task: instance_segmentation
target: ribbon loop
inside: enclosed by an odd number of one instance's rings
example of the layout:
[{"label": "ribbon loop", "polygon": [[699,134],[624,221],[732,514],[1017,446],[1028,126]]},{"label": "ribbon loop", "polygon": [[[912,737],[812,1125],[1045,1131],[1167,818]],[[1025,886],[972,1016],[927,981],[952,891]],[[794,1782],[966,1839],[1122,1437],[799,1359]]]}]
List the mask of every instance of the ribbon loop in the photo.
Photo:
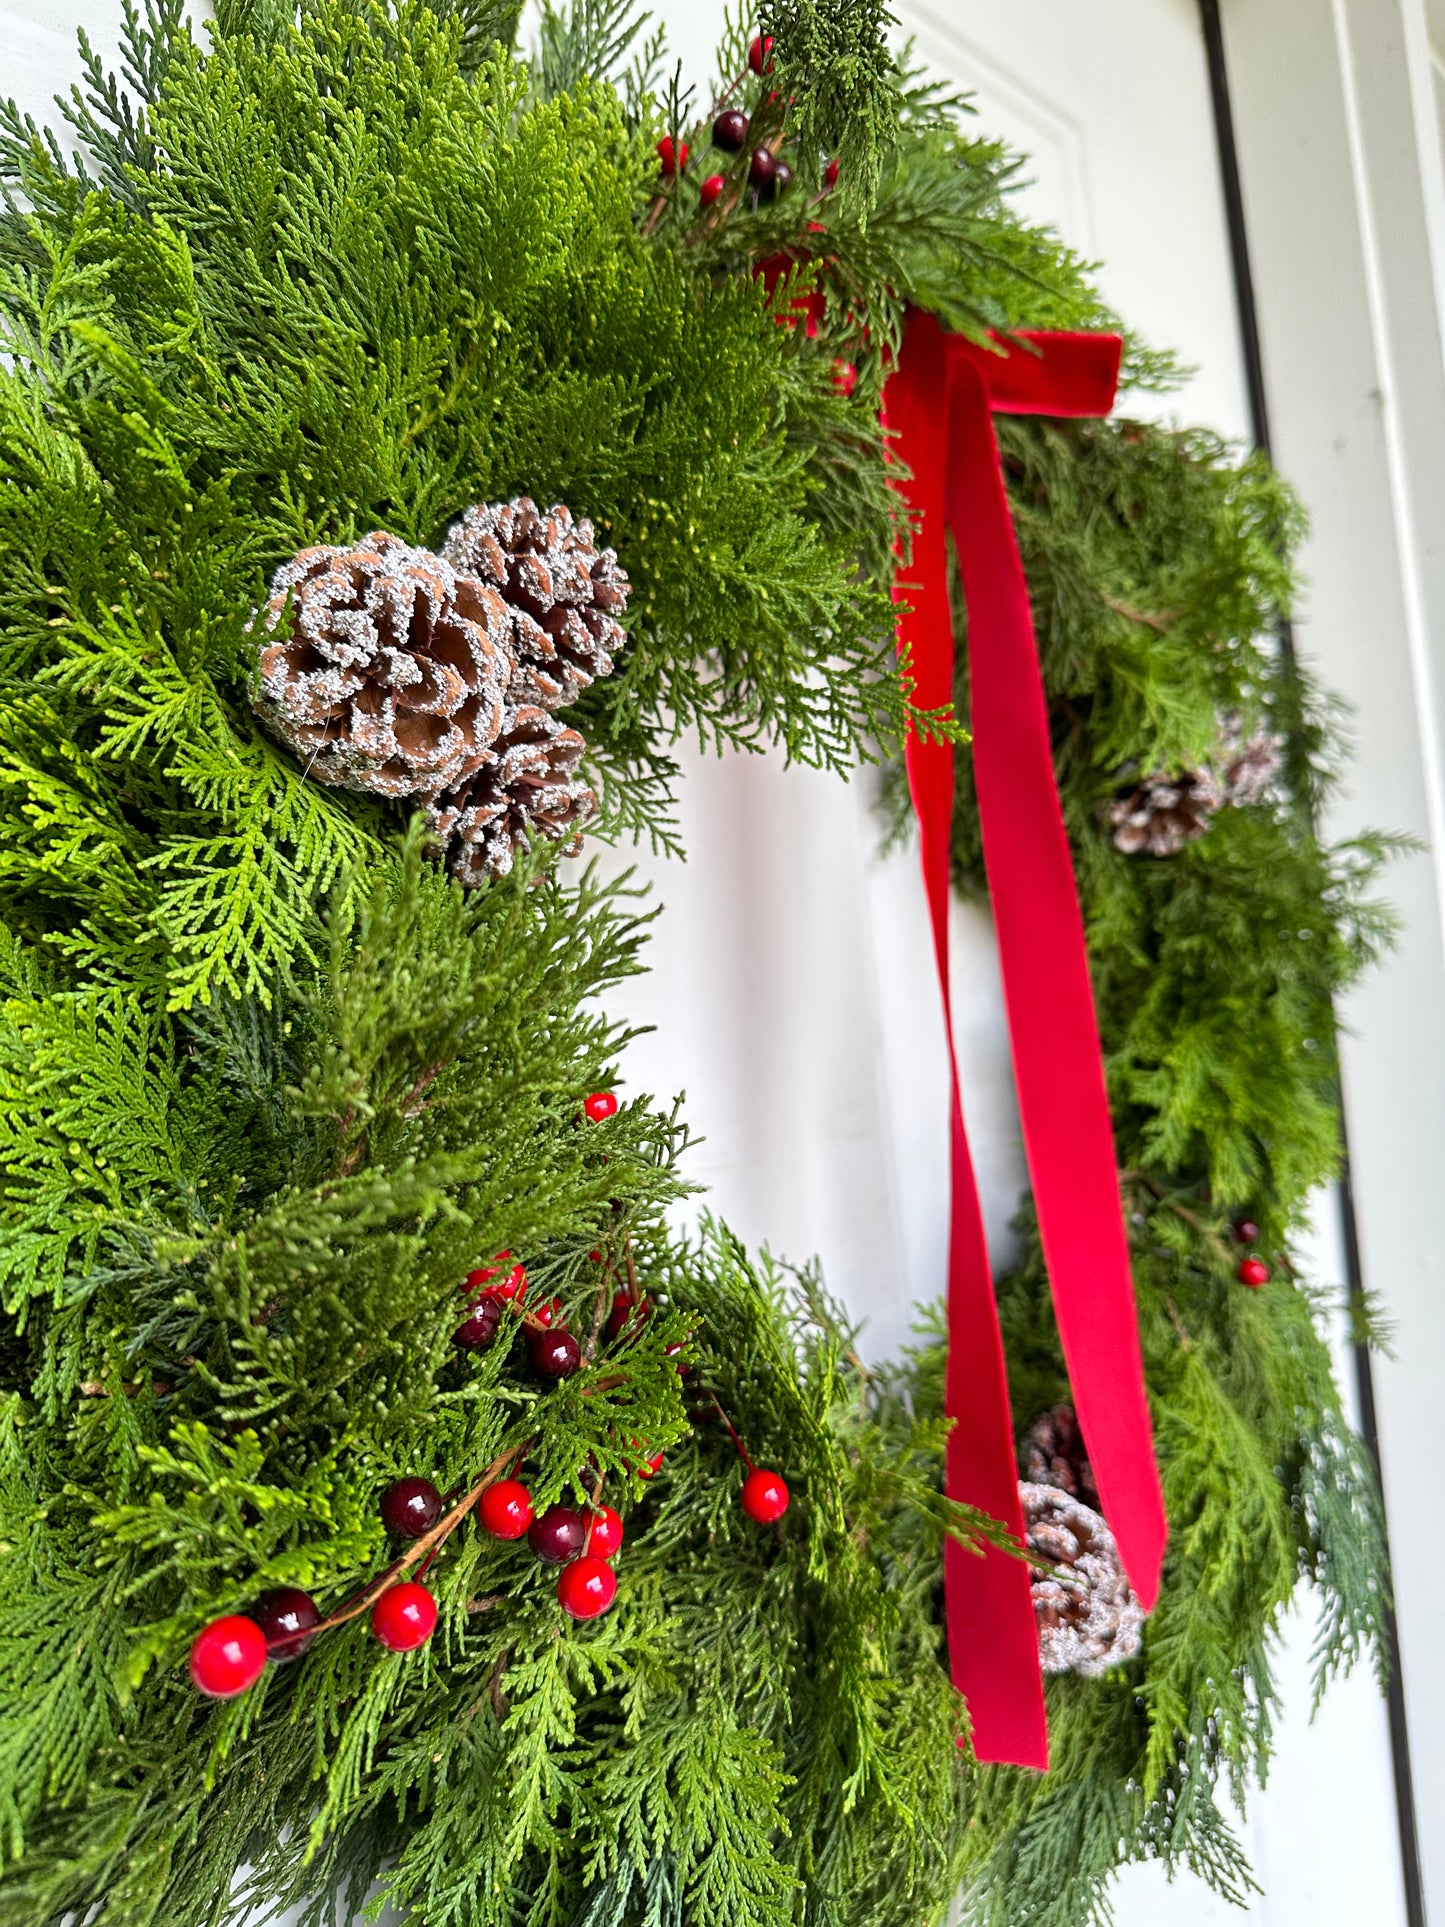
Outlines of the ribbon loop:
[{"label": "ribbon loop", "polygon": [[[942,707],[953,695],[954,644],[948,599],[945,528],[954,536],[969,614],[970,724],[985,866],[992,898],[1025,1146],[1065,1359],[1098,1490],[1132,1584],[1147,1610],[1156,1600],[1166,1527],[1153,1449],[1131,1276],[1081,913],[1053,770],[1047,709],[1028,599],[992,423],[993,411],[1102,416],[1112,407],[1121,347],[1116,335],[1030,334],[996,352],[943,332],[935,318],[915,311],[885,395],[886,418],[912,479],[901,486],[916,520],[911,579],[898,585],[900,643],[922,708]],[[950,1228],[947,1492],[1023,1531],[1003,1349],[957,1074],[948,983],[949,844],[953,802],[952,746],[910,736],[907,758],[946,1021],[952,1075]],[[976,1558],[950,1542],[945,1555],[946,1614],[953,1679],[968,1700],[978,1758],[1043,1768],[1049,1764],[1042,1687],[1027,1568],[995,1550]]]}]

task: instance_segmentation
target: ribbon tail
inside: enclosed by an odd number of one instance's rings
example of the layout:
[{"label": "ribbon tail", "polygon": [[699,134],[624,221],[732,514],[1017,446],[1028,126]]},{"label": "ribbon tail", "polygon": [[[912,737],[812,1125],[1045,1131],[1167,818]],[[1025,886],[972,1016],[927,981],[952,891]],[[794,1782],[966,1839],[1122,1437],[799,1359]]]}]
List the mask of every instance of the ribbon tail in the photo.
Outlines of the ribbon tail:
[{"label": "ribbon tail", "polygon": [[1014,536],[984,376],[971,359],[959,358],[951,371],[946,498],[968,605],[973,758],[985,862],[996,923],[1026,1153],[1065,1359],[1101,1502],[1131,1581],[1146,1611],[1156,1600],[1167,1527],[1153,1449],[1131,1273],[1082,920],[1054,773],[1048,719],[1026,583]]}]

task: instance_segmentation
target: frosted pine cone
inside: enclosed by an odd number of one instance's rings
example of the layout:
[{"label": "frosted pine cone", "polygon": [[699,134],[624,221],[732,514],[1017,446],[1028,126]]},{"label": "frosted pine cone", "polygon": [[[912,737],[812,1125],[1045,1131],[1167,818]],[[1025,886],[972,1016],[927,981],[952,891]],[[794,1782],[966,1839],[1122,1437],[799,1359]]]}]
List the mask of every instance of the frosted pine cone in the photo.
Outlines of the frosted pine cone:
[{"label": "frosted pine cone", "polygon": [[582,844],[580,832],[597,810],[595,793],[575,775],[586,746],[580,733],[561,724],[543,708],[531,706],[512,713],[507,729],[484,765],[462,782],[428,798],[427,809],[452,871],[468,888],[509,873],[516,854],[538,837],[565,842],[564,854],[575,855]]},{"label": "frosted pine cone", "polygon": [[1031,1483],[1055,1487],[1097,1511],[1099,1502],[1092,1470],[1074,1409],[1069,1404],[1060,1404],[1037,1416],[1025,1434],[1022,1462],[1023,1478]]},{"label": "frosted pine cone", "polygon": [[1269,730],[1260,730],[1247,739],[1242,739],[1237,717],[1226,722],[1223,746],[1224,750],[1222,781],[1227,802],[1232,805],[1256,804],[1264,798],[1282,766],[1283,739]]},{"label": "frosted pine cone", "polygon": [[351,548],[320,546],[305,550],[277,571],[260,622],[265,631],[276,631],[289,600],[293,618],[287,637],[261,646],[256,710],[267,728],[301,758],[306,774],[328,784],[400,798],[458,781],[479,767],[502,726],[505,694],[512,671],[510,611],[496,588],[457,573],[447,562],[386,532],[372,532]]},{"label": "frosted pine cone", "polygon": [[1112,1533],[1102,1516],[1081,1501],[1048,1484],[1024,1482],[1019,1486],[1029,1550],[1051,1563],[1054,1572],[1032,1574],[1031,1591],[1039,1634],[1041,1666],[1046,1674],[1070,1672],[1093,1678],[1140,1651],[1144,1615],[1121,1567]]},{"label": "frosted pine cone", "polygon": [[1166,857],[1175,855],[1188,842],[1204,834],[1218,809],[1226,800],[1224,788],[1211,770],[1203,767],[1174,777],[1158,771],[1112,804],[1107,817],[1114,830],[1113,842],[1124,853]]},{"label": "frosted pine cone", "polygon": [[625,607],[630,587],[612,549],[598,550],[590,520],[575,521],[564,504],[541,512],[529,497],[521,497],[502,505],[473,505],[450,530],[441,553],[447,562],[499,590],[513,612],[515,665],[508,695],[513,704],[555,709],[569,704],[592,681],[611,672],[613,655],[625,638],[616,617]]}]

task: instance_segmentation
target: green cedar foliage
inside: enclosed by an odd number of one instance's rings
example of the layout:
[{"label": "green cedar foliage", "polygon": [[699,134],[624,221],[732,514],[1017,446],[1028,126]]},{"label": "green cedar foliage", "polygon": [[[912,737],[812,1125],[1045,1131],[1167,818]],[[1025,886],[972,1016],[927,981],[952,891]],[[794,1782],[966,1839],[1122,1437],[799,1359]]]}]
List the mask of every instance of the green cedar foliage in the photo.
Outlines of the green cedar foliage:
[{"label": "green cedar foliage", "polygon": [[[1251,1875],[1213,1791],[1220,1779],[1238,1800],[1267,1770],[1276,1702],[1269,1655],[1274,1632],[1302,1577],[1314,1581],[1321,1613],[1316,1688],[1362,1655],[1382,1667],[1386,1577],[1374,1470],[1342,1411],[1324,1334],[1339,1304],[1296,1278],[1288,1251],[1315,1188],[1335,1172],[1339,1146],[1333,1000],[1378,953],[1391,924],[1368,890],[1390,840],[1370,836],[1331,850],[1311,827],[1338,755],[1337,728],[1272,632],[1289,605],[1298,507],[1261,458],[1242,460],[1212,436],[1126,420],[1065,424],[1010,419],[998,424],[1053,718],[1056,765],[1084,912],[1129,1222],[1144,1351],[1171,1533],[1162,1593],[1139,1660],[1093,1683],[1065,1677],[1048,1685],[1053,1768],[1045,1780],[995,1767],[977,1776],[969,1918],[998,1927],[1093,1918],[1121,1860],[1147,1855],[1196,1872],[1233,1899],[1248,1891]],[[1106,819],[1107,804],[1144,771],[1190,769],[1216,757],[1224,717],[1287,741],[1290,786],[1259,804],[1220,809],[1207,833],[1167,860],[1119,852]],[[1032,1216],[1023,1261],[999,1286],[1018,1423],[1069,1395]],[[955,881],[970,894],[985,888],[971,765],[960,758],[954,832]],[[1232,1220],[1256,1220],[1275,1278],[1258,1294],[1240,1287]],[[889,804],[899,824],[907,805],[900,773],[891,773]],[[969,685],[961,652],[956,698],[966,717]]]}]

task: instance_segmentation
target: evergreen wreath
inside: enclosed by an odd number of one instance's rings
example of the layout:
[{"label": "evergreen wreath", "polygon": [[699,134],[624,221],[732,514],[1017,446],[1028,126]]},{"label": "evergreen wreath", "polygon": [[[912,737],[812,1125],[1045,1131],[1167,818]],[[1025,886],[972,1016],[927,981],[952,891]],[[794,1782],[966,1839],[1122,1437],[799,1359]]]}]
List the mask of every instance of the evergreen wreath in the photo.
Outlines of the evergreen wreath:
[{"label": "evergreen wreath", "polygon": [[[975,1916],[1009,1923],[1087,1918],[1121,1860],[1152,1853],[1236,1891],[1249,1876],[1208,1789],[1221,1774],[1240,1790],[1268,1755],[1270,1632],[1302,1576],[1322,1588],[1321,1678],[1379,1642],[1385,1587],[1371,1469],[1342,1416],[1313,1298],[1292,1277],[1287,1240],[1336,1153],[1331,1000],[1388,933],[1367,892],[1383,843],[1323,850],[1309,824],[1334,741],[1301,673],[1258,640],[1287,603],[1294,508],[1269,471],[1198,436],[1122,424],[1004,429],[1050,689],[1133,1217],[1141,1317],[1174,1538],[1164,1596],[1135,1661],[1049,1687],[1057,1766],[1046,1780],[970,1765],[936,1608],[943,1540],[997,1532],[942,1496],[941,1347],[870,1372],[816,1275],[750,1258],[720,1224],[680,1239],[667,1212],[685,1186],[681,1118],[609,1091],[626,1040],[595,1000],[637,963],[646,915],[625,888],[567,879],[545,832],[516,831],[510,873],[464,892],[406,801],[326,786],[257,717],[258,619],[277,571],[313,548],[392,537],[424,575],[468,510],[525,496],[587,518],[631,581],[623,645],[563,710],[608,826],[670,843],[671,746],[685,733],[843,769],[895,756],[910,704],[892,661],[894,509],[876,403],[908,302],[968,331],[1108,322],[1079,262],[1009,209],[1010,157],[967,134],[961,104],[889,62],[877,0],[781,0],[760,33],[729,23],[717,107],[748,123],[704,175],[710,124],[660,81],[660,47],[618,0],[545,8],[536,59],[515,55],[513,0],[222,0],[204,53],[172,0],[128,7],[123,83],[90,54],[66,110],[80,158],[10,110],[0,118],[0,626],[0,1372],[0,1922],[187,1927],[299,1902],[317,1927],[381,1898],[429,1925],[911,1927],[940,1917],[965,1877]],[[1261,731],[1288,742],[1292,785],[1194,812],[1173,856],[1129,855],[1113,841],[1121,796],[1217,764]],[[1067,1396],[1035,1252],[1001,1289],[1021,1422]],[[571,1515],[587,1521],[582,1560],[621,1579],[610,1612],[554,1576]],[[1247,1212],[1276,1277],[1246,1292],[1230,1227]],[[977,877],[976,831],[961,757],[957,871]],[[1168,365],[1132,348],[1131,378],[1158,385]]]}]

